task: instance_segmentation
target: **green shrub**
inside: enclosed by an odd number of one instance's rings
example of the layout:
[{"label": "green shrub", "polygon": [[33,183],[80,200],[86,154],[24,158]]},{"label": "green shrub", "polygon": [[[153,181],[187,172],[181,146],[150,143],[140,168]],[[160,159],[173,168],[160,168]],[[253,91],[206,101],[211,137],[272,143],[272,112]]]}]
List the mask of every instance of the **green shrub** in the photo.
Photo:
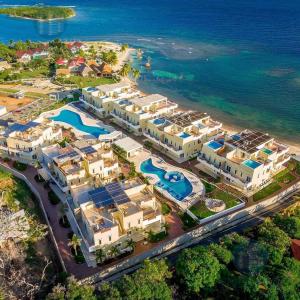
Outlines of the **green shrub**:
[{"label": "green shrub", "polygon": [[14,161],[13,166],[13,167],[19,171],[25,171],[27,169],[27,165],[17,161]]},{"label": "green shrub", "polygon": [[171,212],[171,208],[170,207],[167,203],[163,203],[162,206],[162,213],[163,215],[167,215]]},{"label": "green shrub", "polygon": [[164,231],[157,233],[153,233],[151,230],[148,235],[148,238],[149,242],[154,243],[158,242],[162,240],[167,237],[168,233],[165,231]]},{"label": "green shrub", "polygon": [[190,228],[195,227],[197,225],[197,221],[195,220],[189,215],[185,212],[186,213],[179,213],[179,216],[183,224],[183,229],[186,230]]}]

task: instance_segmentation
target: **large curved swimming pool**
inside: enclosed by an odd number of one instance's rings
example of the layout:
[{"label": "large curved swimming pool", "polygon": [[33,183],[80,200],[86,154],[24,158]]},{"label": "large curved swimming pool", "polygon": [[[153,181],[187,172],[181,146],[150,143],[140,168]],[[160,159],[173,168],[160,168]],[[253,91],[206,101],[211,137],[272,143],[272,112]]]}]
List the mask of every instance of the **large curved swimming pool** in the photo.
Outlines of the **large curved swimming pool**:
[{"label": "large curved swimming pool", "polygon": [[142,162],[140,168],[141,172],[145,174],[154,174],[158,176],[160,180],[155,185],[165,190],[172,196],[177,200],[181,201],[185,199],[189,195],[191,194],[193,189],[192,185],[188,179],[181,173],[176,171],[168,172],[164,170],[153,165],[151,158]]},{"label": "large curved swimming pool", "polygon": [[97,138],[101,135],[107,134],[111,133],[108,130],[99,126],[91,126],[83,124],[81,117],[79,114],[70,110],[61,110],[59,114],[56,116],[48,118],[54,121],[61,122],[62,122],[67,124],[82,132],[84,132]]}]

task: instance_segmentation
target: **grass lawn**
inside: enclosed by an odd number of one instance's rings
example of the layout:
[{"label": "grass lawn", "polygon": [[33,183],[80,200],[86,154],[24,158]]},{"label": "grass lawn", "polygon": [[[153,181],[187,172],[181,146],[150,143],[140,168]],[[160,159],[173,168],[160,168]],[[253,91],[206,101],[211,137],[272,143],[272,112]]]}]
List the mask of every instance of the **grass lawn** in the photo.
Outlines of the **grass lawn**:
[{"label": "grass lawn", "polygon": [[280,183],[284,183],[287,184],[293,181],[294,179],[295,181],[295,177],[294,175],[290,173],[290,169],[288,168],[285,169],[276,175],[274,176],[274,180],[275,180]]},{"label": "grass lawn", "polygon": [[278,183],[278,182],[275,181],[270,184],[266,186],[266,187],[259,191],[255,194],[253,196],[253,201],[256,202],[267,197],[271,195],[277,191],[281,189],[281,187]]},{"label": "grass lawn", "polygon": [[15,93],[19,91],[20,90],[15,89],[5,88],[0,88],[0,92],[7,93]]},{"label": "grass lawn", "polygon": [[75,76],[71,76],[71,77],[63,79],[57,79],[57,81],[63,84],[74,84],[81,88],[88,87],[90,86],[93,87],[104,84],[111,84],[117,82],[115,81],[117,80],[108,78],[92,77],[87,77]]},{"label": "grass lawn", "polygon": [[34,92],[26,92],[25,95],[26,97],[33,98],[48,98],[50,97],[46,94]]},{"label": "grass lawn", "polygon": [[19,73],[15,73],[17,74],[17,78],[20,79],[35,78],[47,76],[49,75],[49,71],[47,67],[41,67],[37,69],[27,70],[23,70]]},{"label": "grass lawn", "polygon": [[204,201],[199,201],[199,202],[190,208],[190,210],[194,215],[200,219],[203,219],[215,214],[215,213],[207,209],[207,208]]},{"label": "grass lawn", "polygon": [[[210,185],[210,188],[205,190],[208,191],[208,190],[212,191],[205,195],[209,198],[223,200],[226,206],[226,209],[230,208],[239,204],[239,202],[236,197],[230,194],[225,191],[221,190],[215,186],[211,185],[208,182],[205,186],[207,187],[206,185]],[[203,219],[210,216],[215,214],[215,212],[210,211],[206,206],[204,201],[200,201],[190,208],[190,211],[196,216],[200,219]]]}]

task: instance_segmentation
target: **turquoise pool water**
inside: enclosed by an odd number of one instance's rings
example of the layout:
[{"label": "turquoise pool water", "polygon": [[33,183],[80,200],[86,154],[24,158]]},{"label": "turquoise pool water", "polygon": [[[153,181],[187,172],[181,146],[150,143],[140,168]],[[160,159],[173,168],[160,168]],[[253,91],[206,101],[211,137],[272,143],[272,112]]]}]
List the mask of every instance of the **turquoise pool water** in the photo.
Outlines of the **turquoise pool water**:
[{"label": "turquoise pool water", "polygon": [[258,162],[250,159],[245,161],[244,160],[243,164],[253,169],[254,169],[260,166],[262,164]]},{"label": "turquoise pool water", "polygon": [[[185,199],[192,191],[193,190],[192,185],[189,181],[184,175],[182,179],[181,179],[175,182],[171,182],[171,181],[165,178],[165,176],[167,172],[164,170],[153,165],[152,160],[151,158],[142,163],[140,168],[142,173],[147,174],[154,174],[158,176],[160,180],[156,185],[157,186],[164,189],[165,190],[172,196],[176,199],[180,201]],[[176,174],[173,172],[169,172],[170,176],[171,174],[170,179],[173,179]],[[177,173],[180,174],[181,176],[181,173]]]},{"label": "turquoise pool water", "polygon": [[50,119],[54,121],[63,122],[70,125],[76,129],[80,131],[84,132],[97,138],[101,135],[105,134],[109,134],[110,132],[104,128],[97,126],[90,126],[83,124],[82,120],[79,114],[69,110],[61,110],[59,114],[57,116],[49,118]]},{"label": "turquoise pool water", "polygon": [[208,146],[214,150],[216,150],[222,147],[223,145],[218,142],[214,141],[212,141],[208,143]]}]

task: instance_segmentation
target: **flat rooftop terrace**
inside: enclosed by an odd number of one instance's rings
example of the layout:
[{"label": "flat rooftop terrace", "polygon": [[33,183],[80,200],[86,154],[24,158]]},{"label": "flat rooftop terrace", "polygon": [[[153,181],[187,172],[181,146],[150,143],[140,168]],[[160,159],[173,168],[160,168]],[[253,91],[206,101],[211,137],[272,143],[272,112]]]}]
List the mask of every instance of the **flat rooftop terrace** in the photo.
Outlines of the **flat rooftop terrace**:
[{"label": "flat rooftop terrace", "polygon": [[250,130],[245,130],[237,134],[233,135],[230,140],[227,141],[227,143],[247,152],[251,154],[256,152],[257,150],[258,152],[258,147],[273,139],[268,134],[262,133],[258,131]]}]

